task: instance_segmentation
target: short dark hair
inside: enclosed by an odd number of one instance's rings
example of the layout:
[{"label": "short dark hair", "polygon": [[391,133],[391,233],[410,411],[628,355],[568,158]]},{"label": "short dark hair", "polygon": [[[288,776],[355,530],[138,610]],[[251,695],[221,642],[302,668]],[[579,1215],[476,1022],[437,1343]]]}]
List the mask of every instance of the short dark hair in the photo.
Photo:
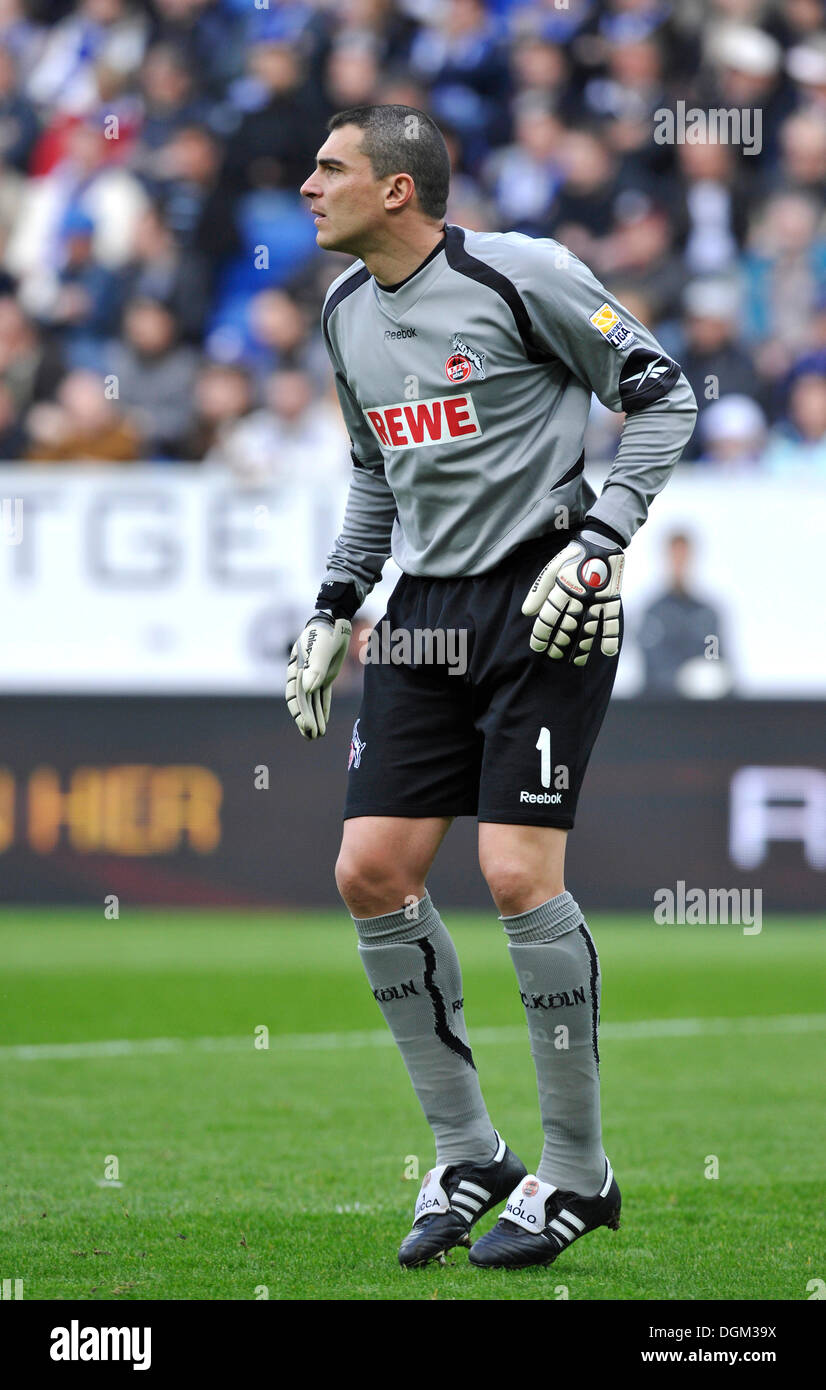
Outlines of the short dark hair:
[{"label": "short dark hair", "polygon": [[420,209],[426,216],[436,219],[445,218],[451,171],[449,154],[443,135],[430,116],[417,108],[401,104],[385,104],[353,107],[336,113],[328,120],[326,129],[330,132],[344,125],[353,124],[365,132],[360,147],[369,160],[374,178],[378,180],[395,173],[407,172],[413,179]]}]

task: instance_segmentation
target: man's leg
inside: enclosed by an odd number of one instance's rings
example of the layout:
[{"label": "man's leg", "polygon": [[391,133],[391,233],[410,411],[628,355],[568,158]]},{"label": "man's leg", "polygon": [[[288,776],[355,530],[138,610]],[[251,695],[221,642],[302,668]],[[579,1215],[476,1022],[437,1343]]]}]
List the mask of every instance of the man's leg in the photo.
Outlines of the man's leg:
[{"label": "man's leg", "polygon": [[359,937],[359,953],[376,999],[396,1041],[437,1144],[437,1165],[459,1162],[488,1163],[499,1144],[484,1103],[464,1023],[462,977],[453,943],[425,887],[426,877],[451,821],[448,817],[420,818],[360,816],[346,820],[336,872],[337,886],[353,918]]},{"label": "man's leg", "polygon": [[568,831],[554,827],[485,823],[479,825],[479,861],[509,938],[508,943],[526,1013],[536,1073],[545,1143],[536,1175],[543,1182],[590,1197],[604,1184],[606,1162],[601,1139],[598,1034],[601,983],[597,950],[577,904],[564,887],[564,857]]}]

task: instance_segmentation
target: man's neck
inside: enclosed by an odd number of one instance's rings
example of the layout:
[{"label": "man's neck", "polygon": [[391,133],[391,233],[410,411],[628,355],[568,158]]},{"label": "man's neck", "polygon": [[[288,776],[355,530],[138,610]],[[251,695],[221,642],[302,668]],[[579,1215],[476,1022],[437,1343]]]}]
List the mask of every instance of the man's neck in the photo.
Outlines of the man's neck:
[{"label": "man's neck", "polygon": [[368,252],[362,257],[366,267],[380,285],[388,286],[395,285],[409,277],[427,258],[436,246],[445,239],[444,224],[437,229],[424,229],[408,241]]}]

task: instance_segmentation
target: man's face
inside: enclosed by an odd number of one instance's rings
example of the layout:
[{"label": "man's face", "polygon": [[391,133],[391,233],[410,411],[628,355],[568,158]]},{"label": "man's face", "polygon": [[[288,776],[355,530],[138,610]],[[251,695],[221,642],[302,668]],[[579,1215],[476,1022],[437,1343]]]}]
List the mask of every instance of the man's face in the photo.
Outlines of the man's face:
[{"label": "man's face", "polygon": [[320,248],[359,255],[371,239],[371,233],[385,228],[387,215],[383,204],[389,180],[374,181],[370,161],[359,149],[363,133],[358,127],[346,125],[332,131],[316,155],[316,169],[301,187],[300,193],[307,198],[316,217],[317,243]]}]

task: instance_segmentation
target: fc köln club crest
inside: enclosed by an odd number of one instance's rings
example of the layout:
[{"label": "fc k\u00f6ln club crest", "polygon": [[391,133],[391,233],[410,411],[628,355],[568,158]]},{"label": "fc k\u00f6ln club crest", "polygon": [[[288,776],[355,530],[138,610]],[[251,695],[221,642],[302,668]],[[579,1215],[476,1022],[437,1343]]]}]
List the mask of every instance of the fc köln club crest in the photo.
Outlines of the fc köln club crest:
[{"label": "fc k\u00f6ln club crest", "polygon": [[467,380],[475,369],[480,378],[484,379],[485,375],[484,363],[486,354],[473,349],[457,333],[452,336],[451,345],[452,351],[445,364],[445,371],[447,378],[450,382],[460,384]]},{"label": "fc k\u00f6ln club crest", "polygon": [[348,771],[354,768],[359,768],[363,752],[366,747],[366,740],[362,740],[359,735],[359,727],[360,719],[357,719],[353,728],[349,752],[348,763]]}]

